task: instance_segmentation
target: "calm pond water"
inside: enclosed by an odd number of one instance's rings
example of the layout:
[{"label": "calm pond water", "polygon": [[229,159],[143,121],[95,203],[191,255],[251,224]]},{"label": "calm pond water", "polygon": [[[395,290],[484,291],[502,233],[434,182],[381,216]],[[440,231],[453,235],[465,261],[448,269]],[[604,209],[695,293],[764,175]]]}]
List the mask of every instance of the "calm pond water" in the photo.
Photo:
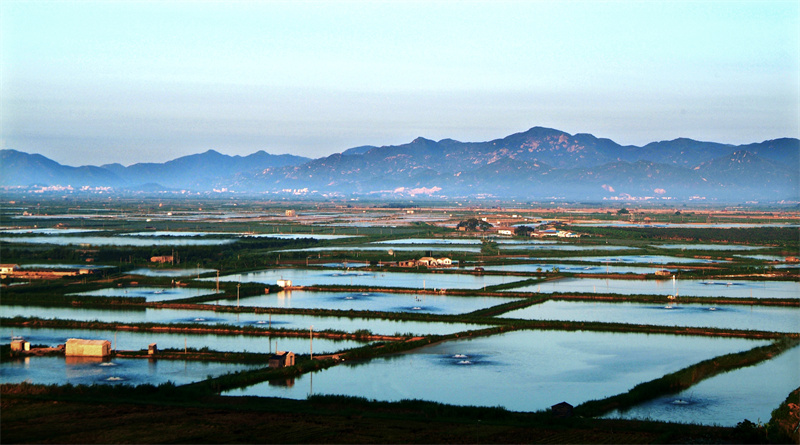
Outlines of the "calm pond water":
[{"label": "calm pond water", "polygon": [[162,301],[169,301],[215,294],[215,290],[211,289],[180,287],[115,287],[92,291],[69,294],[68,295],[96,296],[111,297],[145,297],[147,302]]},{"label": "calm pond water", "polygon": [[[416,312],[442,314],[462,314],[509,302],[516,301],[516,299],[497,297],[468,297],[403,293],[359,292],[320,292],[285,291],[277,293],[244,298],[240,299],[240,306],[257,307],[304,308],[346,310],[361,310],[395,312]],[[231,300],[221,300],[209,304],[236,304]]]},{"label": "calm pond water", "polygon": [[645,419],[661,421],[728,426],[734,426],[745,419],[756,423],[760,422],[767,423],[771,417],[771,412],[783,402],[793,390],[800,386],[800,347],[796,347],[772,359],[758,364],[721,374],[702,381],[679,393],[658,398],[634,407],[624,412],[614,411],[603,417],[608,418]]},{"label": "calm pond water", "polygon": [[[562,272],[574,273],[597,274],[603,274],[607,273],[616,274],[624,274],[628,273],[641,274],[652,274],[661,268],[646,267],[638,266],[615,266],[606,265],[598,266],[570,264],[550,263],[529,263],[525,264],[495,265],[481,266],[487,271],[529,272],[534,274],[539,268],[543,272],[551,271],[555,266]],[[665,268],[673,272],[678,269],[673,268]]]},{"label": "calm pond water", "polygon": [[58,228],[0,228],[0,233],[17,234],[28,234],[51,235],[58,235],[82,233],[93,232],[99,232],[99,229],[89,229],[67,228],[60,229]]},{"label": "calm pond water", "polygon": [[0,362],[0,383],[18,383],[26,381],[36,384],[63,384],[86,385],[99,384],[130,385],[151,384],[156,385],[169,382],[181,385],[204,380],[211,376],[217,376],[242,370],[260,368],[262,365],[172,360],[123,359],[118,358],[106,360],[88,357],[29,357],[21,359]]},{"label": "calm pond water", "polygon": [[583,223],[577,222],[572,224],[576,226],[597,227],[629,227],[633,228],[638,227],[681,228],[751,228],[774,227],[800,227],[798,224],[780,223],[767,224],[741,223],[714,223],[710,224],[700,223],[640,223],[618,222],[596,223]]},{"label": "calm pond water", "polygon": [[[280,252],[306,252],[339,251],[345,250],[356,251],[387,251],[390,249],[396,251],[418,251],[423,252],[427,251],[440,252],[470,252],[475,253],[480,252],[480,247],[463,244],[430,245],[416,244],[409,245],[409,244],[393,242],[379,247],[375,244],[363,246],[346,246],[314,247],[298,249],[290,249],[280,250]],[[567,244],[539,243],[535,244],[531,242],[525,243],[513,243],[499,244],[499,248],[503,250],[547,250],[570,251],[597,250],[605,251],[620,250],[634,250],[635,248],[624,246],[602,245],[585,245]]]},{"label": "calm pond water", "polygon": [[140,238],[125,236],[111,236],[107,237],[95,236],[20,236],[18,237],[0,237],[0,242],[15,243],[40,244],[51,244],[64,246],[69,245],[85,245],[106,246],[110,245],[117,246],[157,246],[220,245],[233,243],[236,240],[230,239],[183,239],[178,237],[166,238]]},{"label": "calm pond water", "polygon": [[391,240],[377,241],[370,244],[389,244],[398,245],[413,244],[434,245],[438,244],[457,245],[481,245],[481,239],[467,238],[409,238],[407,239]]},{"label": "calm pond water", "polygon": [[[655,264],[659,265],[670,264],[687,264],[698,263],[702,264],[719,263],[726,263],[728,261],[707,259],[678,257],[659,255],[623,255],[621,256],[593,256],[571,257],[561,259],[566,260],[584,262],[609,263],[624,263]],[[531,258],[532,260],[547,261],[547,259],[537,258]]]},{"label": "calm pond water", "polygon": [[[33,345],[45,345],[52,347],[63,344],[70,338],[97,339],[109,340],[118,350],[146,350],[151,343],[157,343],[159,349],[181,349],[185,347],[199,349],[206,347],[214,351],[227,352],[244,352],[267,353],[279,350],[288,350],[300,354],[310,353],[309,337],[296,337],[196,334],[99,330],[63,329],[40,329],[24,327],[1,327],[0,336],[4,339],[1,343],[9,343],[11,336],[22,336]],[[313,349],[315,353],[326,354],[361,346],[366,343],[352,340],[334,340],[323,338],[313,338]]]},{"label": "calm pond water", "polygon": [[51,318],[84,321],[96,321],[112,323],[192,323],[212,325],[223,324],[238,326],[252,326],[265,328],[304,329],[314,326],[314,331],[333,330],[349,332],[365,329],[376,335],[392,335],[409,333],[415,335],[443,335],[472,330],[484,329],[490,325],[459,323],[421,322],[358,318],[309,316],[304,315],[260,314],[244,313],[240,314],[200,310],[190,311],[167,309],[148,309],[141,311],[96,309],[17,306],[2,306],[2,317],[28,317]]},{"label": "calm pond water", "polygon": [[576,405],[589,400],[598,399],[625,392],[640,382],[648,381],[718,355],[747,350],[769,342],[752,340],[657,335],[551,331],[515,331],[489,337],[449,341],[408,353],[356,363],[346,363],[298,378],[293,387],[280,387],[263,383],[224,393],[229,395],[268,396],[303,399],[309,394],[339,394],[391,401],[418,399],[458,405],[500,406],[517,411],[538,411],[563,401]]},{"label": "calm pond water", "polygon": [[533,285],[510,289],[508,291],[549,293],[553,292],[600,293],[667,295],[710,297],[747,298],[773,298],[796,299],[800,298],[800,282],[792,281],[757,281],[737,280],[723,281],[679,280],[639,280],[578,278],[564,278]]},{"label": "calm pond water", "polygon": [[26,269],[44,269],[48,270],[65,269],[96,269],[113,268],[114,266],[99,265],[89,264],[54,264],[36,263],[34,264],[21,264],[19,268]]},{"label": "calm pond water", "polygon": [[195,276],[202,274],[216,271],[216,269],[198,268],[200,269],[161,269],[139,268],[129,272],[127,274],[154,277],[174,277]]},{"label": "calm pond water", "polygon": [[698,250],[725,250],[740,251],[764,249],[766,246],[754,246],[731,244],[660,244],[658,245],[651,245],[651,247],[666,249]]},{"label": "calm pond water", "polygon": [[[221,276],[219,281],[252,282],[275,284],[279,279],[291,280],[294,286],[333,285],[370,286],[425,289],[479,289],[483,287],[519,281],[521,277],[493,276],[462,274],[384,272],[327,270],[288,268],[279,268],[241,274]],[[199,279],[201,281],[215,281],[216,277]]]},{"label": "calm pond water", "polygon": [[559,320],[677,326],[703,327],[781,332],[800,332],[800,308],[792,307],[774,307],[743,305],[728,305],[678,304],[663,305],[651,304],[556,301],[548,301],[505,313],[502,317],[536,320]]}]

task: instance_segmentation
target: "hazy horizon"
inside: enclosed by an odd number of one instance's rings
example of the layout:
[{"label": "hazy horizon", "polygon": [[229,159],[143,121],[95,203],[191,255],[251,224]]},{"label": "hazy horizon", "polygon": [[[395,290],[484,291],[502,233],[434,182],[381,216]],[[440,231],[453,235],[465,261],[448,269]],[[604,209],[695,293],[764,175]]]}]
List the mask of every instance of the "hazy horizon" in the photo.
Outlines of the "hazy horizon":
[{"label": "hazy horizon", "polygon": [[26,2],[10,0],[0,3],[0,129],[0,147],[43,155],[67,166],[161,162],[212,149],[224,154],[245,156],[260,150],[317,158],[362,145],[399,145],[420,137],[481,143],[539,126],[611,139],[622,145],[639,145],[681,137],[737,145],[785,137],[799,138],[800,6],[794,1],[754,2],[726,1],[690,2],[561,2],[527,1],[483,2],[371,2],[349,1],[313,2]]}]

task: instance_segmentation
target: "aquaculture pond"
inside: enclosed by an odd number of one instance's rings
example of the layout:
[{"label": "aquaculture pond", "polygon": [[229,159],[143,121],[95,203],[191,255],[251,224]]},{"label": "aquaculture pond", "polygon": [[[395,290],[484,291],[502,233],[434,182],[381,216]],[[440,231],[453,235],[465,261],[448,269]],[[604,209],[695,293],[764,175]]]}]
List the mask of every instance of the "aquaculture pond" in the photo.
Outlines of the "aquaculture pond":
[{"label": "aquaculture pond", "polygon": [[136,275],[152,277],[176,277],[197,276],[204,273],[215,272],[215,269],[202,268],[188,269],[161,269],[140,268],[126,272],[131,275]]},{"label": "aquaculture pond", "polygon": [[[678,264],[702,264],[725,263],[729,261],[702,258],[682,257],[659,255],[623,255],[619,256],[574,256],[559,258],[563,260],[582,262],[606,263],[613,264],[617,263],[634,264],[650,264],[655,265]],[[531,258],[531,260],[544,261],[548,260],[544,258]]]},{"label": "aquaculture pond", "polygon": [[699,250],[714,250],[737,251],[757,250],[766,248],[763,246],[756,246],[733,244],[659,244],[650,246],[663,249]]},{"label": "aquaculture pond", "polygon": [[[269,284],[274,284],[279,280],[291,280],[293,286],[332,285],[347,286],[404,288],[421,289],[478,289],[488,286],[509,283],[523,279],[518,277],[474,275],[470,274],[440,273],[393,272],[352,270],[329,270],[286,268],[280,268],[240,274],[221,276],[219,281],[248,282],[255,282]],[[199,279],[203,281],[215,281],[216,277]]]},{"label": "aquaculture pond", "polygon": [[[522,272],[526,273],[545,272],[552,271],[553,268],[557,268],[561,272],[583,274],[625,274],[629,273],[636,274],[652,274],[661,269],[657,267],[632,266],[604,265],[598,266],[590,265],[555,263],[526,263],[524,264],[494,265],[482,266],[485,271]],[[673,272],[678,269],[673,268],[664,268]]]},{"label": "aquaculture pond", "polygon": [[[52,347],[65,343],[68,338],[95,339],[109,340],[113,348],[120,350],[147,350],[149,344],[156,343],[159,349],[178,349],[182,350],[186,347],[197,349],[207,348],[214,351],[268,353],[276,351],[276,341],[280,350],[288,350],[299,354],[310,353],[310,345],[308,336],[300,337],[204,334],[194,333],[175,333],[99,330],[11,327],[5,326],[0,329],[0,337],[4,338],[3,343],[9,342],[12,336],[21,336],[33,345],[45,345]],[[334,340],[326,338],[313,338],[313,349],[315,353],[326,354],[361,346],[366,343],[352,340]]]},{"label": "aquaculture pond", "polygon": [[[412,244],[393,242],[380,245],[374,244],[365,245],[316,247],[297,249],[286,249],[279,252],[312,252],[335,251],[389,251],[387,250],[410,252],[418,251],[423,252],[429,251],[434,252],[465,252],[476,253],[480,252],[480,247],[472,244],[445,244],[441,243],[431,244]],[[543,242],[536,243],[532,242],[521,242],[517,243],[498,243],[498,247],[504,251],[545,250],[568,251],[601,251],[634,250],[635,248],[625,246],[603,245],[594,245],[562,244]]]},{"label": "aquaculture pond", "polygon": [[633,294],[692,296],[699,297],[754,298],[769,298],[800,299],[800,282],[794,281],[700,280],[669,279],[657,280],[610,279],[592,278],[564,278],[508,290],[508,291],[549,293],[553,292],[570,293],[612,293],[628,295]]},{"label": "aquaculture pond", "polygon": [[616,410],[603,417],[609,418],[644,419],[659,421],[728,426],[732,427],[745,419],[755,423],[767,423],[771,417],[771,412],[781,404],[793,390],[800,386],[800,347],[796,347],[771,359],[752,366],[717,375],[702,381],[681,392],[651,400],[622,412]]},{"label": "aquaculture pond", "polygon": [[0,237],[0,242],[11,243],[38,244],[51,244],[63,246],[70,245],[115,246],[134,246],[138,247],[159,246],[204,246],[221,245],[233,243],[235,239],[218,239],[167,237],[143,237],[121,236],[110,236],[106,237],[98,236],[18,236],[16,237]]},{"label": "aquaculture pond", "polygon": [[57,264],[35,263],[29,264],[21,264],[19,265],[21,269],[37,269],[50,270],[73,269],[77,270],[80,269],[97,270],[114,268],[115,266],[100,265],[88,264]]},{"label": "aquaculture pond", "polygon": [[800,332],[800,307],[786,307],[738,305],[680,304],[675,303],[663,304],[585,302],[552,300],[504,313],[501,317],[535,320],[553,320],[640,324],[651,325],[701,327],[782,332]]},{"label": "aquaculture pond", "polygon": [[769,342],[722,338],[587,332],[543,331],[515,331],[492,336],[448,341],[410,352],[356,363],[346,363],[298,378],[293,387],[279,387],[266,382],[245,388],[228,391],[225,395],[265,396],[304,399],[309,394],[338,394],[390,401],[417,399],[457,405],[500,406],[516,411],[534,411],[548,409],[551,405],[564,401],[574,405],[593,399],[598,399],[625,392],[640,382],[648,381],[718,355],[747,350]]},{"label": "aquaculture pond", "polygon": [[263,367],[263,365],[194,361],[169,360],[129,359],[116,358],[108,359],[85,357],[45,356],[47,357],[28,357],[0,362],[0,383],[19,383],[26,381],[35,384],[79,385],[110,384],[117,385],[121,384],[132,385],[148,384],[157,385],[169,382],[179,385],[205,380],[210,376],[217,376],[238,371]]},{"label": "aquaculture pond", "polygon": [[[302,308],[369,311],[394,312],[414,312],[444,314],[462,314],[517,300],[512,298],[495,297],[434,295],[411,293],[353,292],[316,292],[294,291],[289,290],[272,294],[243,298],[239,300],[241,306],[257,307]],[[209,304],[232,304],[232,300],[220,300]]]},{"label": "aquaculture pond", "polygon": [[[358,318],[276,314],[231,313],[213,311],[211,305],[208,311],[201,310],[147,309],[137,311],[55,307],[5,306],[1,307],[3,317],[32,317],[128,324],[143,323],[216,325],[221,324],[265,328],[299,330],[308,329],[313,325],[314,331],[329,330],[352,332],[360,330],[367,330],[376,335],[410,334],[415,335],[445,335],[465,331],[486,328],[490,325],[461,323],[423,322]],[[227,303],[235,306],[235,301]]]},{"label": "aquaculture pond", "polygon": [[98,229],[61,228],[0,228],[0,233],[15,234],[26,234],[49,235],[60,235],[82,233],[95,232],[102,231]]},{"label": "aquaculture pond", "polygon": [[67,295],[95,296],[110,297],[145,297],[147,302],[168,301],[216,294],[214,289],[179,287],[137,287],[116,287],[76,293]]}]

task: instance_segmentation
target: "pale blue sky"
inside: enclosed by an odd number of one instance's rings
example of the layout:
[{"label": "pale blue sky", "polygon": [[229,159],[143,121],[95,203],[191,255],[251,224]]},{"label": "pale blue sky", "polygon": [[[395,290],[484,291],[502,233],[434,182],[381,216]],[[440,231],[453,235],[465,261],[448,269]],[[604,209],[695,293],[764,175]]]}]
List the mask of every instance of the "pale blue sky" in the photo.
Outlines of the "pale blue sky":
[{"label": "pale blue sky", "polygon": [[799,136],[800,68],[800,1],[625,2],[466,1],[178,2],[1,1],[0,6],[0,118],[2,147],[42,154],[67,165],[160,162],[209,149],[242,156],[258,150],[318,157],[361,145],[403,144],[419,136],[484,142],[539,125],[610,138],[624,145],[685,137],[736,144]]}]

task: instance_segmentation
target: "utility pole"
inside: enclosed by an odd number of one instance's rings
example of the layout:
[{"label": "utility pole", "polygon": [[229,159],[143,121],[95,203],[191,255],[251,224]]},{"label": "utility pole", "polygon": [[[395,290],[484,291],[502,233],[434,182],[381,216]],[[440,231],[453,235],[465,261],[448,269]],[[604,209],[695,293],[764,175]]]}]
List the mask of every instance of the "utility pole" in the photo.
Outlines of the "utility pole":
[{"label": "utility pole", "polygon": [[239,302],[240,290],[239,290],[241,285],[239,282],[237,285],[237,308],[239,308]]},{"label": "utility pole", "polygon": [[310,328],[310,359],[313,360],[313,325],[311,325]]}]

